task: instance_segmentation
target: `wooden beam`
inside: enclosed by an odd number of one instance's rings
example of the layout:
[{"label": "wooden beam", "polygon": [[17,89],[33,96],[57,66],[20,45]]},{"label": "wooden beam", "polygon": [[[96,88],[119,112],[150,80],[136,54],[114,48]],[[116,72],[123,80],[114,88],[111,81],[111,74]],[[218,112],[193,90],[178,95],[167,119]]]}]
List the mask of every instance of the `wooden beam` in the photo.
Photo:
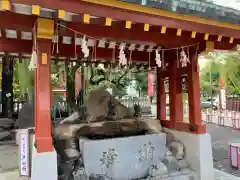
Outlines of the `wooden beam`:
[{"label": "wooden beam", "polygon": [[[195,126],[195,130],[193,131],[191,131],[190,127],[191,127],[189,123],[180,122],[176,122],[175,125],[174,129],[178,131],[187,132],[194,134],[205,134],[206,132],[206,126],[205,124],[197,125]],[[171,129],[172,128],[171,125],[171,121],[167,120],[161,120],[161,123],[163,127]]]},{"label": "wooden beam", "polygon": [[[238,25],[233,25],[229,23],[225,23],[193,17],[186,17],[186,16],[174,13],[169,13],[173,15],[166,16],[167,11],[162,12],[161,10],[150,8],[146,8],[150,11],[147,13],[139,11],[144,7],[140,6],[136,6],[139,7],[135,10],[129,10],[132,8],[123,11],[123,8],[107,6],[99,4],[85,2],[73,0],[74,1],[50,0],[52,1],[30,0],[12,0],[13,3],[16,3],[30,5],[35,4],[39,5],[43,8],[56,9],[62,9],[67,12],[71,12],[79,14],[90,14],[94,16],[101,17],[111,17],[112,19],[119,20],[127,21],[128,20],[134,23],[146,23],[151,22],[151,25],[162,26],[166,25],[170,28],[181,29],[192,32],[193,31],[200,33],[208,33],[212,35],[217,35],[221,34],[221,35],[229,37],[240,38],[239,32],[240,28]],[[125,3],[126,5],[135,6],[133,5]],[[152,13],[158,11],[158,13]],[[200,20],[197,22],[198,18]]]},{"label": "wooden beam", "polygon": [[[8,11],[0,11],[0,20],[1,18],[0,25],[0,29],[7,29],[23,31],[28,31],[32,32],[32,28],[33,28],[35,23],[37,19],[37,16],[32,16],[20,14],[18,14]],[[17,22],[16,20],[17,18]]]},{"label": "wooden beam", "polygon": [[[144,32],[141,28],[139,28],[141,24],[134,24],[131,29],[126,29],[124,23],[120,26],[115,27],[115,26],[108,27],[101,25],[91,24],[87,24],[73,23],[67,23],[67,26],[74,29],[78,31],[94,37],[99,37],[99,38],[103,37],[111,39],[118,41],[129,40],[152,42],[156,43],[156,44],[168,47],[179,47],[191,44],[194,44],[198,42],[205,42],[203,38],[196,38],[192,39],[188,34],[184,33],[180,36],[173,35],[169,30],[166,34],[161,34],[157,28],[150,28],[154,30],[157,29],[154,33],[152,30],[148,32]],[[37,16],[31,16],[18,14],[10,12],[0,12],[0,18],[5,20],[0,22],[0,29],[9,29],[21,31],[26,31],[31,32],[35,22],[36,22]],[[236,47],[236,44],[240,44],[240,39],[234,39],[234,43],[229,43],[229,40],[215,43],[216,45],[215,49],[220,49],[224,50],[233,49]],[[66,31],[65,36],[74,36],[74,32]],[[19,21],[15,21],[16,18]],[[217,35],[215,40],[217,41]],[[173,39],[175,40],[170,40]]]},{"label": "wooden beam", "polygon": [[[18,52],[30,54],[32,53],[32,41],[28,40],[7,39],[1,39],[0,37],[0,52],[4,52],[15,53],[13,52],[20,53]],[[55,46],[55,50],[52,55],[54,56],[63,57],[70,57],[74,58],[75,56],[75,50],[74,45],[60,44],[59,45],[59,54],[56,53],[56,48]],[[96,50],[96,54],[98,59],[103,59],[107,61],[111,61],[113,58],[113,49],[103,48],[98,48],[97,46]],[[149,55],[149,53],[145,51],[144,52],[136,51],[132,51],[132,55],[131,56],[133,61],[144,62],[148,61]],[[83,55],[80,46],[77,46],[76,50],[78,57],[82,57]],[[125,53],[127,57],[128,58],[129,58],[130,52],[126,49]],[[151,55],[152,59],[151,61],[154,65],[155,64],[154,55]],[[115,59],[118,59],[118,50],[117,48],[115,55]],[[89,46],[90,52],[90,56],[91,56],[92,52],[93,48]],[[91,61],[91,57],[90,57],[90,59]]]},{"label": "wooden beam", "polygon": [[[144,32],[143,29],[139,29],[138,26],[134,26],[130,29],[126,29],[124,23],[122,27],[115,27],[113,26],[111,27],[92,24],[68,23],[67,26],[77,31],[93,37],[114,39],[117,41],[129,40],[138,41],[152,42],[157,44],[161,46],[174,47],[179,47],[192,44],[199,42],[197,39],[192,39],[188,37],[184,36],[179,37],[175,36],[174,41],[168,40],[173,38],[172,34],[162,34],[158,32],[160,31],[154,32]],[[31,32],[35,22],[36,22],[36,17],[34,16],[22,15],[10,12],[0,12],[0,18],[5,20],[0,22],[0,29],[11,29],[21,31],[27,31]],[[74,36],[74,32],[67,30],[64,36]],[[19,21],[15,21],[16,18]]]}]

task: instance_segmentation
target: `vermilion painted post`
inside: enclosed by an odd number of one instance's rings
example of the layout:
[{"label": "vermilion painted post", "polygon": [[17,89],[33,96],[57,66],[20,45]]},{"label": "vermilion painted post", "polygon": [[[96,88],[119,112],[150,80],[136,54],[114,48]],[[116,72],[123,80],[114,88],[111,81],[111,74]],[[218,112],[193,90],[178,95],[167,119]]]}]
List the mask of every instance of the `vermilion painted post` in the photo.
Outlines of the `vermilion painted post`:
[{"label": "vermilion painted post", "polygon": [[[175,70],[177,71],[176,77],[175,82],[176,80],[176,100],[178,108],[177,113],[177,117],[176,121],[178,121],[183,122],[184,120],[184,112],[183,101],[182,86],[182,76],[180,71],[178,70],[180,69]],[[176,61],[178,61],[177,59]]]},{"label": "vermilion painted post", "polygon": [[200,100],[200,86],[199,75],[198,58],[197,60],[198,56],[197,54],[193,54],[191,57],[191,64],[189,64],[188,77],[188,90],[189,108],[189,115],[190,123],[196,125],[201,125],[202,123],[201,117]]},{"label": "vermilion painted post", "polygon": [[157,79],[156,77],[157,85],[157,119],[160,120],[166,120],[166,96],[165,91],[164,80],[161,76],[161,71],[160,73],[161,69],[159,68],[157,68]]},{"label": "vermilion painted post", "polygon": [[34,76],[34,116],[35,132],[35,136],[37,136],[37,130],[38,132],[37,128],[39,127],[37,127],[38,107],[38,95],[37,97],[38,92],[37,83],[38,85],[37,81],[38,77],[37,79],[37,69],[35,69]]},{"label": "vermilion painted post", "polygon": [[35,127],[36,131],[35,133],[35,137],[37,148],[38,153],[45,152],[50,152],[53,150],[52,145],[52,138],[51,107],[51,49],[52,39],[54,32],[54,22],[48,19],[38,18],[37,23],[37,34],[36,32],[37,38],[37,67],[35,71]]},{"label": "vermilion painted post", "polygon": [[40,39],[39,41],[38,39],[38,54],[37,67],[35,75],[35,95],[36,99],[35,103],[36,111],[36,116],[35,125],[37,132],[36,130],[35,136],[37,144],[37,151],[40,152],[51,152],[52,150],[52,138],[51,133],[52,129],[51,120],[51,73],[50,69],[51,65],[51,41],[49,40]]},{"label": "vermilion painted post", "polygon": [[[181,86],[180,71],[178,71],[177,62],[177,58],[175,57],[169,64],[169,71],[172,73],[169,73],[169,89],[170,107],[170,118],[173,128],[175,128],[177,120],[178,121],[183,121],[183,104],[182,95],[182,91],[180,90]],[[176,52],[177,51],[173,50],[172,54],[176,54]]]}]

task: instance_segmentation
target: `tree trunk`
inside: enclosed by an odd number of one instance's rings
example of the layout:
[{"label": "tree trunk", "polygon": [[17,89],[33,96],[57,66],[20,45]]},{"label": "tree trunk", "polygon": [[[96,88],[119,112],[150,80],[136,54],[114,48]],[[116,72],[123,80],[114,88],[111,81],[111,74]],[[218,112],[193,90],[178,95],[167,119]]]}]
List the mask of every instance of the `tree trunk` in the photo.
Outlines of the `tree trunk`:
[{"label": "tree trunk", "polygon": [[11,58],[6,54],[2,60],[2,95],[1,93],[2,99],[1,98],[2,104],[2,114],[4,118],[0,120],[0,126],[2,127],[0,130],[0,141],[12,139],[12,136],[10,130],[12,128],[12,124],[13,104],[13,84],[12,86],[13,80],[13,59]]},{"label": "tree trunk", "polygon": [[67,97],[66,100],[67,98],[68,113],[70,114],[74,112],[76,107],[75,89],[75,74],[79,66],[79,65],[71,67],[71,70],[68,66],[68,62],[65,62],[65,66],[67,77],[66,89],[67,93]]},{"label": "tree trunk", "polygon": [[10,57],[6,54],[4,58],[3,57],[2,68],[2,113],[3,117],[10,118],[12,118],[13,108],[13,71],[13,58]]}]

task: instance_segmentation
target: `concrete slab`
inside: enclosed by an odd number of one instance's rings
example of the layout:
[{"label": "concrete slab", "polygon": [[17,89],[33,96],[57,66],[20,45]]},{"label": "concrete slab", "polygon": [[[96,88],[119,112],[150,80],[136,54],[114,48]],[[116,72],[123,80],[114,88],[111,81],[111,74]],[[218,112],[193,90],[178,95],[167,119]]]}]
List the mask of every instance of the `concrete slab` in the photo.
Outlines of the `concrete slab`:
[{"label": "concrete slab", "polygon": [[31,156],[31,180],[58,180],[57,160],[57,154],[54,148],[53,147],[53,151],[51,152],[38,153],[37,150],[34,145],[35,143],[35,139],[34,135],[30,135],[30,142],[32,142],[30,146],[31,146],[32,151]]},{"label": "concrete slab", "polygon": [[32,162],[31,175],[31,179],[34,180],[58,180],[57,165],[57,155],[55,151],[51,152],[41,153],[36,153],[36,152],[32,154]]}]

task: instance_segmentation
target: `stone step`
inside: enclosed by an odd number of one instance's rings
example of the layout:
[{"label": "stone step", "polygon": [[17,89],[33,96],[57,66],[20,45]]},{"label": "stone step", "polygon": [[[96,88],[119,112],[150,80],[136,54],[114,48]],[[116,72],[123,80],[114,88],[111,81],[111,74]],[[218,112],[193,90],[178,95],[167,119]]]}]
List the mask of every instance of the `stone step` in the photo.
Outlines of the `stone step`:
[{"label": "stone step", "polygon": [[12,133],[9,131],[2,131],[4,132],[0,132],[0,141],[3,140],[5,140],[7,138],[8,140],[8,136],[11,140],[12,136]]},{"label": "stone step", "polygon": [[7,128],[12,127],[13,123],[14,123],[12,119],[4,118],[0,118],[0,127],[3,128]]},{"label": "stone step", "polygon": [[163,175],[164,176],[158,177],[149,177],[145,180],[196,180],[196,174],[192,171],[190,169],[186,169],[184,170],[179,172],[175,172]]}]

